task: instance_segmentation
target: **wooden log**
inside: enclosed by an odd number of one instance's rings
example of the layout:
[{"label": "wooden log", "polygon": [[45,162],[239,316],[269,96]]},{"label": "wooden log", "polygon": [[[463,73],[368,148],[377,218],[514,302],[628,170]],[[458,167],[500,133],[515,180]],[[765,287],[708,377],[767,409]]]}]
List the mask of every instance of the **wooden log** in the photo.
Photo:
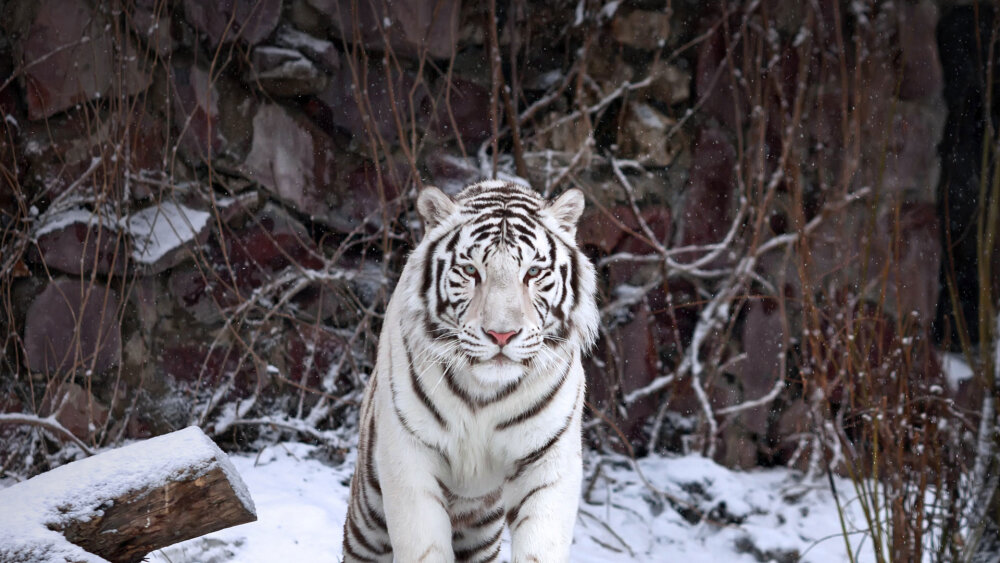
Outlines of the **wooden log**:
[{"label": "wooden log", "polygon": [[256,520],[255,510],[247,489],[226,455],[197,427],[183,430],[106,452],[58,468],[6,489],[0,489],[0,562],[50,561],[131,563],[142,560],[149,552],[217,530]]}]

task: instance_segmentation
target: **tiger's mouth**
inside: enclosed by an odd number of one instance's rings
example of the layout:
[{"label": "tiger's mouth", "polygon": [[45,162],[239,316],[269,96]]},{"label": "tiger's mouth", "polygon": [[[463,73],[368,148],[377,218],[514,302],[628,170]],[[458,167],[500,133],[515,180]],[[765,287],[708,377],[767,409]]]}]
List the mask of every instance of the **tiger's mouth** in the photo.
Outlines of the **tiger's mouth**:
[{"label": "tiger's mouth", "polygon": [[486,359],[486,363],[492,364],[497,366],[510,365],[514,365],[519,363],[502,352],[499,352],[487,360]]}]

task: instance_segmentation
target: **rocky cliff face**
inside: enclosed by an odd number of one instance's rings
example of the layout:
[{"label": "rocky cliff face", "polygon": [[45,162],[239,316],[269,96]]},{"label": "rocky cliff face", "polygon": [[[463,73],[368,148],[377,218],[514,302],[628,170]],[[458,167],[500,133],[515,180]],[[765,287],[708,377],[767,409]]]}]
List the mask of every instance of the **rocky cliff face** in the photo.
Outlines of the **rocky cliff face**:
[{"label": "rocky cliff face", "polygon": [[764,2],[704,5],[696,2],[513,2],[495,6],[457,0],[360,1],[272,0],[90,2],[86,0],[4,1],[0,45],[0,161],[4,359],[0,364],[0,410],[53,416],[79,437],[96,443],[147,436],[196,422],[217,435],[331,428],[350,420],[372,358],[381,312],[407,250],[421,232],[411,206],[418,188],[430,183],[451,192],[482,176],[521,178],[547,194],[575,185],[587,193],[590,204],[578,237],[602,271],[603,334],[599,351],[589,365],[594,436],[624,447],[698,449],[736,466],[809,461],[817,408],[846,409],[854,390],[906,381],[928,393],[948,393],[928,338],[938,303],[941,240],[936,204],[941,165],[937,154],[947,113],[935,32],[941,10],[931,1],[884,4]]}]

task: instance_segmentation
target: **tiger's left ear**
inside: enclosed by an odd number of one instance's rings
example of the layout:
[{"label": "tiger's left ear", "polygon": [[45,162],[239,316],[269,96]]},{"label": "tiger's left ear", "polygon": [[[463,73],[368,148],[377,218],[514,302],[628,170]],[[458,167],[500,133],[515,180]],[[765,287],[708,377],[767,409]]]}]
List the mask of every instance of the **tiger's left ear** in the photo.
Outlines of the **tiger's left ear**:
[{"label": "tiger's left ear", "polygon": [[574,188],[568,190],[557,198],[549,203],[548,210],[564,230],[573,237],[575,237],[578,222],[584,210],[585,204],[585,199],[584,194],[579,190]]},{"label": "tiger's left ear", "polygon": [[425,230],[429,231],[446,218],[455,210],[456,206],[454,201],[446,194],[436,187],[431,186],[427,186],[419,193],[417,203],[417,210],[425,224]]}]

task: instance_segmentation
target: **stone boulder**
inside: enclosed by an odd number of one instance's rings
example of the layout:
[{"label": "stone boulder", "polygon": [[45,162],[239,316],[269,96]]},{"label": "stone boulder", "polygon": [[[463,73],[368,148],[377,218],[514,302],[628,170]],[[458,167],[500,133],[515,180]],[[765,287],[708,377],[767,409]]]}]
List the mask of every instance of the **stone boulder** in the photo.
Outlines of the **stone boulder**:
[{"label": "stone boulder", "polygon": [[223,249],[218,241],[211,241],[198,267],[181,267],[174,270],[169,280],[169,290],[179,305],[201,323],[209,324],[222,319],[222,310],[242,302],[257,289],[274,279],[275,275],[294,264],[306,269],[317,269],[323,267],[323,260],[305,227],[276,205],[270,204],[258,213],[247,226],[222,237]]},{"label": "stone boulder", "polygon": [[109,409],[97,400],[85,389],[81,385],[70,382],[49,386],[44,400],[41,406],[41,414],[53,418],[78,438],[89,442],[108,419]]},{"label": "stone boulder", "polygon": [[121,357],[121,322],[119,297],[116,291],[100,283],[81,280],[59,279],[51,281],[29,306],[24,331],[24,345],[27,366],[30,370],[55,376],[68,375],[76,371],[99,375],[118,363]]},{"label": "stone boulder", "polygon": [[297,50],[288,48],[271,46],[256,46],[250,56],[251,67],[244,79],[247,83],[257,85],[270,95],[278,97],[293,97],[319,94],[328,85],[328,76],[315,66],[313,62]]},{"label": "stone boulder", "polygon": [[317,222],[342,232],[350,232],[368,223],[381,225],[383,212],[393,218],[398,212],[396,205],[387,205],[397,198],[406,176],[400,167],[390,164],[377,166],[343,151],[318,127],[300,115],[291,113],[280,106],[270,104],[261,107],[254,119],[253,145],[241,169],[246,176],[297,211]]},{"label": "stone boulder", "polygon": [[648,68],[648,75],[653,77],[652,84],[643,92],[647,97],[671,105],[686,102],[690,98],[691,80],[691,73],[679,66],[658,60]]},{"label": "stone boulder", "polygon": [[137,211],[122,219],[121,226],[132,238],[132,259],[145,274],[157,274],[177,265],[189,256],[197,246],[207,242],[213,218],[209,212],[194,209],[169,201],[164,202]]},{"label": "stone boulder", "polygon": [[174,118],[174,128],[178,131],[180,138],[180,147],[196,161],[208,159],[221,152],[227,142],[222,133],[220,124],[221,118],[219,106],[220,96],[216,82],[210,79],[208,72],[196,66],[187,66],[177,65],[170,69],[171,91],[175,110],[172,114]]},{"label": "stone boulder", "polygon": [[482,174],[474,159],[457,156],[446,150],[435,150],[425,157],[425,164],[430,174],[432,184],[451,196],[457,195],[465,187],[481,178]]},{"label": "stone boulder", "polygon": [[672,134],[675,138],[667,138],[676,122],[648,104],[632,102],[628,104],[622,125],[619,129],[618,143],[622,157],[636,160],[643,165],[661,167],[669,166],[684,147],[679,138],[680,134],[676,130]]},{"label": "stone boulder", "polygon": [[398,122],[404,127],[404,135],[409,134],[411,124],[410,116],[415,115],[419,123],[426,123],[425,105],[428,99],[427,90],[422,85],[416,88],[414,75],[409,72],[390,71],[391,81],[381,64],[363,68],[356,68],[354,72],[345,68],[332,78],[328,86],[317,98],[319,107],[316,118],[325,127],[329,124],[348,132],[353,140],[365,144],[373,143],[372,138],[380,137],[387,144],[396,143],[399,138]]},{"label": "stone boulder", "polygon": [[485,87],[475,82],[460,78],[453,78],[450,83],[443,86],[448,89],[446,93],[440,93],[438,97],[437,108],[432,121],[432,127],[444,139],[457,134],[466,145],[466,150],[471,152],[478,148],[478,144],[490,137],[492,133],[492,121],[490,117],[490,91]]},{"label": "stone boulder", "polygon": [[184,10],[187,22],[204,35],[209,46],[214,48],[220,44],[238,41],[251,45],[257,44],[271,34],[277,26],[282,10],[282,0],[218,0],[207,2],[200,0],[184,0]]},{"label": "stone boulder", "polygon": [[24,81],[29,118],[35,120],[46,118],[81,103],[100,98],[121,95],[131,96],[145,90],[151,82],[151,74],[142,68],[143,59],[133,41],[126,37],[122,44],[107,29],[113,25],[111,18],[102,10],[93,9],[90,3],[83,0],[40,0],[32,3],[26,2],[13,18],[4,24],[8,32],[25,30],[16,46],[19,58],[24,64]]},{"label": "stone boulder", "polygon": [[336,182],[339,171],[335,156],[339,151],[330,137],[307,120],[293,114],[278,105],[266,104],[259,109],[253,120],[253,138],[251,148],[242,166],[242,170],[249,179],[257,182],[269,192],[302,213],[314,217],[325,217],[332,211],[326,200],[326,196]]},{"label": "stone boulder", "polygon": [[174,51],[178,46],[178,42],[171,33],[171,18],[165,2],[158,0],[134,0],[134,7],[128,19],[136,35],[141,40],[160,57],[165,57]]},{"label": "stone boulder", "polygon": [[[680,246],[708,244],[722,240],[729,229],[730,219],[733,211],[730,207],[735,181],[736,150],[723,131],[715,127],[703,130],[696,136],[692,150],[692,158],[683,213],[679,228]],[[693,253],[689,256],[680,256],[678,260],[685,261],[699,258],[703,253]]]},{"label": "stone boulder", "polygon": [[901,53],[902,79],[899,85],[899,97],[904,100],[908,100],[940,96],[944,86],[944,75],[938,51],[937,43],[928,39],[934,37],[939,18],[937,5],[929,0],[921,0],[917,2],[908,2],[900,4],[898,31],[899,48]]},{"label": "stone boulder", "polygon": [[296,50],[302,53],[324,70],[332,73],[337,71],[341,65],[339,52],[335,47],[332,42],[320,39],[290,26],[282,26],[278,31],[275,38],[275,42],[278,46]]},{"label": "stone boulder", "polygon": [[366,48],[380,50],[391,49],[396,55],[414,58],[424,55],[434,58],[447,58],[455,53],[459,36],[461,0],[399,0],[391,2],[353,2],[349,0],[307,0],[309,4],[329,22],[335,34],[349,42],[358,42]]},{"label": "stone boulder", "polygon": [[612,36],[619,42],[634,48],[645,50],[655,50],[665,45],[670,36],[671,23],[670,14],[665,11],[633,10],[629,12],[617,11],[611,25]]}]

